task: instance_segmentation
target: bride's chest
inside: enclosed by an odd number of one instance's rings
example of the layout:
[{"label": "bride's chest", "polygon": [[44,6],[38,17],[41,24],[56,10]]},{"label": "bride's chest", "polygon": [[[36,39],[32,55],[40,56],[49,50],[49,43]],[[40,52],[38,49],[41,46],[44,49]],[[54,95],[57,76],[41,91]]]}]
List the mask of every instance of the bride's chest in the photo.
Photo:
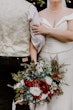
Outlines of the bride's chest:
[{"label": "bride's chest", "polygon": [[[56,14],[50,14],[52,15],[45,16],[45,18],[52,27],[54,28],[61,22],[64,17],[64,15],[58,14],[54,13]],[[65,25],[67,24],[67,21],[64,21]],[[64,24],[62,23],[58,26],[62,26]]]},{"label": "bride's chest", "polygon": [[53,19],[49,20],[45,18],[41,18],[41,22],[44,26],[48,28],[59,29],[67,30],[68,27],[67,20],[64,20],[62,19],[55,23],[55,21],[51,20]]}]

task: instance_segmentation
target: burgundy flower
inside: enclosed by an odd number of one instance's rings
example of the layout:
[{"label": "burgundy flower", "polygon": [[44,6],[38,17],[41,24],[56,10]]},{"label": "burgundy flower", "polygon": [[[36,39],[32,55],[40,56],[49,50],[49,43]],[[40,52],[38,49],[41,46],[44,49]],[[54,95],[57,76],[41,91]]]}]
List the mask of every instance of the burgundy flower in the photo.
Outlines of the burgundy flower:
[{"label": "burgundy flower", "polygon": [[50,93],[47,95],[51,98],[53,95],[54,94]]},{"label": "burgundy flower", "polygon": [[54,78],[58,79],[59,78],[58,73],[54,72],[56,73],[53,74]]},{"label": "burgundy flower", "polygon": [[55,92],[53,93],[57,93],[58,89],[57,89],[53,91]]},{"label": "burgundy flower", "polygon": [[36,86],[40,84],[40,80],[38,79],[34,79],[32,82],[34,87],[35,86]]},{"label": "burgundy flower", "polygon": [[40,96],[32,96],[36,99],[40,99],[42,97]]},{"label": "burgundy flower", "polygon": [[49,90],[49,85],[45,82],[41,81],[40,86],[40,88],[43,92],[45,95]]},{"label": "burgundy flower", "polygon": [[29,87],[33,87],[33,83],[31,81],[25,80],[24,81],[25,85]]}]

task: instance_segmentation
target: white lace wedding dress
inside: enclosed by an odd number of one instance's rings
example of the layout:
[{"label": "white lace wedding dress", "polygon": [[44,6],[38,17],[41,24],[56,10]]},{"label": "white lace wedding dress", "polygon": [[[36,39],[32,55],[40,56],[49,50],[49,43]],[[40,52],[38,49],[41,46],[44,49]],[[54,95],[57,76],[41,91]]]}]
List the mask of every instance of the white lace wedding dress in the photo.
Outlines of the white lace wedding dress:
[{"label": "white lace wedding dress", "polygon": [[[52,98],[51,102],[48,105],[47,103],[37,104],[36,109],[37,110],[73,110],[73,106],[72,108],[73,104],[73,42],[66,42],[68,43],[61,42],[57,40],[52,38],[51,36],[47,35],[46,38],[46,44],[42,50],[40,54],[41,57],[46,58],[48,59],[46,60],[50,60],[50,55],[52,58],[55,57],[57,54],[58,56],[58,57],[60,63],[70,64],[67,67],[67,73],[65,75],[65,82],[70,86],[63,85],[62,89],[63,89],[64,94],[60,96],[55,96],[57,97]],[[65,16],[56,24],[54,28],[56,29],[60,29],[67,30],[67,21],[69,20],[73,20],[73,12],[72,14]],[[44,18],[41,18],[43,24],[49,28],[53,28],[51,24]]]}]

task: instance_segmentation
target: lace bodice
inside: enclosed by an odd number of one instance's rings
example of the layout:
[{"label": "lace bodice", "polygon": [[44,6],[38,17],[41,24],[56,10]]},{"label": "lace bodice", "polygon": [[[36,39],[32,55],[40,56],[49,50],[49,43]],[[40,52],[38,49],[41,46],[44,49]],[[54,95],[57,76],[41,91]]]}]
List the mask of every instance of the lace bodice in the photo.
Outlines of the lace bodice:
[{"label": "lace bodice", "polygon": [[[52,54],[56,53],[60,53],[66,51],[67,51],[73,48],[73,42],[66,42],[68,43],[61,42],[55,39],[48,35],[46,37],[46,44],[42,50],[41,55],[44,53],[54,53]],[[51,25],[49,21],[44,18],[41,18],[41,22],[48,28],[59,29],[67,30],[67,21],[69,20],[73,20],[73,13],[71,14],[70,14],[66,16],[65,16],[60,20],[58,21],[54,27]]]}]

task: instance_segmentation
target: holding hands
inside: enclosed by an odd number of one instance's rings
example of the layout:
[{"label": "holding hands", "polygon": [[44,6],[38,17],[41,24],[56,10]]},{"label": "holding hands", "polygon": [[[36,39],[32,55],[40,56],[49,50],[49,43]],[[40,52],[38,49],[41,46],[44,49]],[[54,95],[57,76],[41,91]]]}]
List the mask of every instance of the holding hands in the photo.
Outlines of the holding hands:
[{"label": "holding hands", "polygon": [[49,29],[44,26],[44,25],[40,23],[41,24],[36,24],[32,26],[32,30],[35,35],[40,34],[41,34],[43,35],[48,34]]}]

